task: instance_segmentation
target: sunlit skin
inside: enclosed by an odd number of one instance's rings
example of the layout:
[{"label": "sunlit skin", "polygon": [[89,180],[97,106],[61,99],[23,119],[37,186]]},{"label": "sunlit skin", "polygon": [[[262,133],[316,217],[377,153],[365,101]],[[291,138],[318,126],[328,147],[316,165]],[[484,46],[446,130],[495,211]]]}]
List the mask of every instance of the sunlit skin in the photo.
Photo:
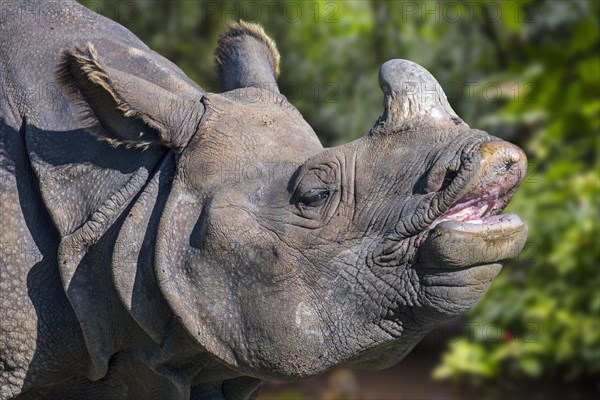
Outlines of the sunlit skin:
[{"label": "sunlit skin", "polygon": [[[257,24],[234,23],[219,41],[216,57],[223,93],[208,93],[123,28],[72,3],[65,3],[87,17],[80,20],[63,14],[36,23],[44,28],[45,42],[14,21],[0,48],[0,55],[13,80],[0,97],[2,190],[0,243],[20,242],[26,251],[0,255],[3,282],[1,330],[16,333],[0,338],[1,359],[0,384],[9,397],[19,394],[57,398],[193,398],[252,399],[264,378],[289,380],[310,377],[339,365],[376,370],[398,363],[435,324],[468,311],[482,297],[504,261],[517,255],[525,243],[527,228],[515,214],[501,214],[523,178],[527,159],[518,147],[470,127],[455,114],[435,79],[422,67],[407,60],[392,60],[381,66],[379,80],[385,107],[376,125],[359,140],[325,149],[308,123],[276,88],[279,57],[275,45]],[[52,95],[33,101],[24,95],[50,78],[56,83]]]}]

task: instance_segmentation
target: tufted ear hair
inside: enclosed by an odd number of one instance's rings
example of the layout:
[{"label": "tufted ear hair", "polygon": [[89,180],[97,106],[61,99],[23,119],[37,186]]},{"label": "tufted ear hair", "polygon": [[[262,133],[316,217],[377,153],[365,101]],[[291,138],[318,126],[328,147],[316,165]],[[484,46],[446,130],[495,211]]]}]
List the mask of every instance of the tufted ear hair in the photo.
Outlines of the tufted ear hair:
[{"label": "tufted ear hair", "polygon": [[[203,92],[185,82],[179,81],[179,85],[171,88],[162,86],[150,80],[162,78],[153,74],[136,74],[136,72],[149,70],[148,66],[136,64],[152,63],[152,58],[134,57],[127,53],[120,55],[131,62],[127,67],[127,72],[105,65],[93,44],[88,43],[83,47],[65,52],[58,74],[59,81],[64,85],[83,111],[83,121],[96,136],[113,144],[140,147],[147,147],[152,144],[156,144],[175,149],[182,149],[195,131],[205,109],[201,101]],[[120,54],[111,54],[111,58],[117,58]]]},{"label": "tufted ear hair", "polygon": [[271,90],[279,93],[276,81],[279,71],[280,55],[273,40],[267,36],[260,25],[240,21],[229,25],[229,29],[220,38],[216,52],[216,60],[221,86],[223,92],[246,87],[256,87]]}]

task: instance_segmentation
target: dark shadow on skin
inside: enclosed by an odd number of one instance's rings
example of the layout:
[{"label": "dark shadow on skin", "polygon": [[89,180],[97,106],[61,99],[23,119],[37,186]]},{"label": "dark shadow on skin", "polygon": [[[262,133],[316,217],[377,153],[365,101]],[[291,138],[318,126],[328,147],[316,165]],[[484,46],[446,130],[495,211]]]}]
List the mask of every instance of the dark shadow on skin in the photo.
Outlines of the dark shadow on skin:
[{"label": "dark shadow on skin", "polygon": [[[156,280],[154,268],[154,259],[156,244],[156,238],[161,217],[170,191],[174,173],[173,164],[171,164],[165,173],[161,173],[158,184],[159,188],[158,198],[151,212],[146,232],[144,234],[142,249],[139,254],[137,262],[138,268],[136,269],[132,296],[132,312],[136,315],[148,314],[148,311],[144,309],[149,306],[145,298],[140,294],[149,292],[158,297],[163,297]],[[166,156],[163,162],[168,163],[172,163],[172,157]],[[159,305],[153,302],[152,306]],[[165,300],[160,302],[166,304]],[[160,300],[154,300],[158,303]]]},{"label": "dark shadow on skin", "polygon": [[[31,267],[27,276],[27,286],[28,294],[37,315],[37,334],[36,349],[24,382],[24,390],[33,385],[49,383],[40,381],[39,376],[49,374],[51,380],[53,369],[58,373],[63,352],[71,344],[82,339],[72,311],[64,293],[56,265],[56,252],[59,237],[41,197],[35,175],[28,160],[24,136],[24,123],[18,132],[4,121],[0,119],[0,139],[9,157],[14,158],[15,168],[14,172],[21,210],[27,227],[33,239],[33,243],[27,243],[23,237],[19,238],[19,248],[25,253],[29,252],[33,256],[41,252],[41,260]],[[60,383],[57,375],[54,383]],[[21,399],[31,395],[24,394]],[[43,398],[37,394],[35,398]]]},{"label": "dark shadow on skin", "polygon": [[[64,132],[44,131],[23,121],[19,131],[0,118],[0,141],[9,158],[14,159],[15,167],[14,172],[20,206],[27,228],[34,241],[30,243],[20,236],[19,250],[40,256],[41,260],[30,268],[27,275],[27,287],[28,295],[37,315],[37,329],[36,348],[24,381],[23,394],[18,397],[42,399],[51,391],[50,386],[60,385],[65,378],[65,367],[77,373],[81,373],[88,358],[78,321],[65,294],[57,265],[57,252],[60,236],[53,223],[40,192],[37,177],[31,166],[25,132],[35,135],[35,149],[40,157],[52,165],[60,165],[89,163],[101,168],[116,170],[124,174],[133,172],[142,165],[148,165],[148,170],[152,173],[154,164],[164,155],[164,150],[156,148],[145,152],[137,149],[113,148],[110,144],[100,141],[83,130]],[[28,393],[27,389],[33,386],[45,388],[42,392]]]},{"label": "dark shadow on skin", "polygon": [[[18,132],[0,120],[0,131],[11,133],[2,135],[2,139],[8,146],[8,153],[14,156],[15,168],[15,178],[20,205],[27,227],[35,243],[26,243],[23,238],[19,238],[21,251],[37,253],[36,248],[41,253],[42,259],[31,267],[27,275],[27,292],[37,315],[37,334],[36,349],[25,379],[24,390],[33,385],[50,383],[55,384],[60,382],[60,369],[64,367],[61,361],[68,362],[75,362],[80,358],[73,350],[78,347],[72,345],[83,340],[79,327],[63,290],[59,274],[56,268],[56,250],[58,246],[59,236],[42,199],[38,186],[36,177],[30,165],[25,142],[25,123]],[[48,376],[47,382],[40,382],[40,376]],[[71,367],[78,368],[76,363]]]},{"label": "dark shadow on skin", "polygon": [[166,150],[156,146],[152,146],[147,150],[122,146],[115,147],[107,142],[98,139],[85,130],[81,129],[64,132],[56,131],[45,131],[30,124],[27,128],[27,135],[35,138],[35,149],[28,149],[35,151],[40,158],[54,166],[89,163],[103,169],[115,170],[125,174],[132,173],[142,166],[147,167],[148,171],[153,170],[158,160],[164,156]]}]

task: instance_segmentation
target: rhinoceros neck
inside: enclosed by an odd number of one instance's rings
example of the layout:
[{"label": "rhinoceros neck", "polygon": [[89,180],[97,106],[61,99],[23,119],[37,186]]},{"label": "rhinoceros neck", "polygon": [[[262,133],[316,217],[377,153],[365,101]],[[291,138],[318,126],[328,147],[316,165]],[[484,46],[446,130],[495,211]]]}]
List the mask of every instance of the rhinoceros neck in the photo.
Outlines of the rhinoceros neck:
[{"label": "rhinoceros neck", "polygon": [[239,372],[229,368],[195,342],[175,319],[172,319],[169,324],[165,338],[160,344],[153,341],[138,341],[138,346],[130,353],[136,355],[132,363],[141,363],[155,374],[169,383],[169,389],[163,388],[163,390],[169,390],[169,398],[179,399],[198,398],[241,399],[250,398],[251,394],[259,388],[262,381],[255,378],[244,376]]}]

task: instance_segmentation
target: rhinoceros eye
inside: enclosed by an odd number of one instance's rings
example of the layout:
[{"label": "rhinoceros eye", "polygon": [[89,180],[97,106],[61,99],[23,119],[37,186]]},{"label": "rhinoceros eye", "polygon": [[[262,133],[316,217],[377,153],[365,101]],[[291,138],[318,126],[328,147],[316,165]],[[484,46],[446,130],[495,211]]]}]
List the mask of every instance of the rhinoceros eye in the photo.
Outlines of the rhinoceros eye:
[{"label": "rhinoceros eye", "polygon": [[312,189],[301,196],[300,202],[306,206],[311,207],[318,207],[324,205],[329,197],[330,193],[328,189]]}]

